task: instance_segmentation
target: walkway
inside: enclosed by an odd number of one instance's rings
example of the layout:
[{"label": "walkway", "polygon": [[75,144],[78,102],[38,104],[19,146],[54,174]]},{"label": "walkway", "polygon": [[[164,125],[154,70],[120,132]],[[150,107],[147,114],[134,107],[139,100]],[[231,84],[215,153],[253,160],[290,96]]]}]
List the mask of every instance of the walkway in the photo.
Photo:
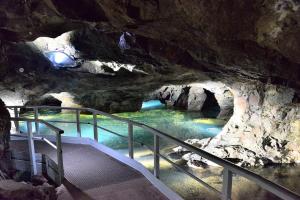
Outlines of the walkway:
[{"label": "walkway", "polygon": [[[105,200],[166,200],[168,199],[160,192],[141,174],[137,171],[92,147],[88,145],[72,144],[63,143],[62,147],[63,151],[63,156],[65,175],[66,179],[58,191],[59,196],[59,200],[94,200],[98,199]],[[48,155],[51,159],[56,160],[56,151],[48,145],[43,142],[35,141],[35,146],[36,152]],[[11,141],[11,148],[22,151],[27,148],[27,141]]]}]

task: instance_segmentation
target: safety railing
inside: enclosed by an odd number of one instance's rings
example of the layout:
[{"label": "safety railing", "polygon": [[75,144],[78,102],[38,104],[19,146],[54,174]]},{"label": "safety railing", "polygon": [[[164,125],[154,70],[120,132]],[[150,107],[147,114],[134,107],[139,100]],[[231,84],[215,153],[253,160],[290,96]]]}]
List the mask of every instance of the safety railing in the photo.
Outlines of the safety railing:
[{"label": "safety railing", "polygon": [[[154,176],[159,179],[160,167],[160,158],[162,158],[168,162],[176,168],[189,176],[218,195],[223,200],[231,200],[233,174],[241,176],[249,180],[254,182],[261,187],[271,193],[285,200],[299,200],[300,196],[284,187],[273,182],[244,168],[238,166],[228,161],[218,157],[184,142],[174,137],[147,125],[100,111],[89,108],[73,108],[67,107],[45,106],[8,106],[8,108],[13,109],[16,117],[19,115],[18,109],[24,108],[34,110],[34,121],[37,127],[40,122],[38,118],[40,109],[48,109],[53,110],[57,109],[62,110],[71,110],[76,112],[76,121],[49,121],[47,122],[68,123],[76,123],[78,137],[81,137],[81,124],[89,124],[93,126],[94,140],[98,141],[98,128],[102,129],[119,136],[124,137],[124,136],[102,127],[97,124],[97,115],[102,115],[118,121],[127,123],[128,127],[128,150],[130,158],[134,159],[134,149],[133,128],[138,127],[148,131],[153,134],[154,140],[153,148],[149,148],[154,154]],[[222,192],[213,187],[194,175],[175,163],[160,153],[160,139],[164,139],[188,150],[198,155],[223,167],[223,177]],[[80,122],[80,112],[92,113],[93,117],[93,123],[84,123]],[[17,131],[19,131],[19,124],[16,124]]]},{"label": "safety railing", "polygon": [[[62,149],[61,136],[64,132],[64,131],[51,124],[50,123],[40,119],[32,119],[16,117],[17,115],[15,117],[11,118],[11,121],[14,121],[16,125],[16,130],[17,128],[19,132],[19,122],[26,122],[27,128],[27,136],[19,134],[12,134],[12,136],[17,137],[27,138],[28,142],[31,171],[32,175],[36,175],[37,173],[37,167],[36,162],[35,151],[34,140],[41,140],[47,143],[48,144],[57,151],[57,162],[58,180],[56,180],[56,182],[59,186],[61,184],[64,178],[64,169],[63,160]],[[56,137],[56,145],[47,139],[43,137],[37,137],[33,136],[32,122],[36,123],[36,131],[38,131],[38,128],[39,124],[43,124],[54,132]]]}]

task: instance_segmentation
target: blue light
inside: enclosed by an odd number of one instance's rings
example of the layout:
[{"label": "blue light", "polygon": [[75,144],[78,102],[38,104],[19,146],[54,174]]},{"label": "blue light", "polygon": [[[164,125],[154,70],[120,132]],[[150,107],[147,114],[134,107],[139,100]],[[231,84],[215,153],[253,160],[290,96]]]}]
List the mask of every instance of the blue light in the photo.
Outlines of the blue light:
[{"label": "blue light", "polygon": [[165,104],[163,104],[158,100],[151,100],[149,101],[143,102],[142,106],[142,110],[156,109],[160,108],[164,108],[165,106]]},{"label": "blue light", "polygon": [[75,67],[76,65],[76,64],[75,60],[65,53],[64,52],[56,51],[45,52],[44,54],[49,60],[53,65],[55,67]]}]

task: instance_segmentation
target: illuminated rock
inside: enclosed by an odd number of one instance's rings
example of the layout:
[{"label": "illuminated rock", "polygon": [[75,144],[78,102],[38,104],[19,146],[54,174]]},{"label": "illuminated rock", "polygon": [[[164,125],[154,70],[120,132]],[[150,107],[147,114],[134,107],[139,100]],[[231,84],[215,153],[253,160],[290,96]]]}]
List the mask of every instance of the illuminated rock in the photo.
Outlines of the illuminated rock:
[{"label": "illuminated rock", "polygon": [[[293,104],[293,98],[294,94],[293,90],[283,87],[271,85],[263,85],[256,83],[254,84],[236,83],[232,88],[235,100],[234,113],[230,120],[224,127],[221,133],[214,138],[201,140],[187,140],[187,142],[218,156],[235,162],[241,165],[249,166],[274,163],[291,163],[300,161],[300,147],[295,144],[299,143],[299,126],[297,125],[300,119],[300,108],[299,104]],[[184,149],[176,148],[175,151],[185,151]],[[259,103],[261,106],[256,105]]]},{"label": "illuminated rock", "polygon": [[60,68],[75,67],[77,64],[74,59],[70,57],[70,56],[63,52],[57,51],[53,51],[49,52],[46,52],[44,53],[45,55],[53,65],[55,67]]}]

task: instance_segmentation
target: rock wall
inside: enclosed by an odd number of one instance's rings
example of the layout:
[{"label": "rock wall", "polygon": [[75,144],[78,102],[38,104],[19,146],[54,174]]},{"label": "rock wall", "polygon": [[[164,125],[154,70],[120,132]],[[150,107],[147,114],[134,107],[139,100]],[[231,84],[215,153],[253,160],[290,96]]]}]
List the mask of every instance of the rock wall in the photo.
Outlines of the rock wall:
[{"label": "rock wall", "polygon": [[150,94],[149,99],[158,99],[165,103],[169,106],[177,108],[185,109],[189,111],[199,111],[203,110],[203,106],[206,100],[209,101],[206,94],[205,90],[210,91],[214,96],[220,109],[218,116],[220,118],[228,119],[231,117],[233,108],[233,96],[228,87],[224,84],[220,82],[207,81],[199,83],[194,83],[187,85],[174,85],[164,86]]},{"label": "rock wall", "polygon": [[[272,163],[287,163],[300,162],[300,149],[299,145],[300,131],[300,106],[299,102],[292,102],[295,98],[293,90],[282,86],[277,86],[269,84],[265,85],[257,82],[247,83],[236,83],[232,85],[230,89],[234,96],[234,114],[225,126],[220,134],[214,138],[200,140],[188,140],[187,142],[195,145],[213,154],[235,162],[241,165],[264,165]],[[189,158],[192,160],[200,160],[202,159],[192,154]]]},{"label": "rock wall", "polygon": [[10,134],[11,126],[10,116],[9,112],[5,107],[5,106],[4,102],[0,99],[0,156],[4,155],[4,152],[9,149]]},{"label": "rock wall", "polygon": [[[158,88],[165,84],[180,84],[192,82],[198,80],[206,80],[209,78],[202,73],[194,69],[186,69],[174,64],[160,62],[159,58],[154,58],[143,49],[132,47],[122,52],[118,46],[118,42],[121,32],[105,33],[101,30],[91,29],[84,29],[66,33],[56,38],[43,37],[30,42],[11,44],[9,50],[6,51],[7,61],[4,65],[9,67],[8,74],[4,76],[0,83],[0,97],[9,105],[40,104],[44,95],[50,95],[61,101],[63,106],[81,106],[94,108],[111,113],[127,111],[135,111],[140,110],[144,97],[156,88]],[[62,51],[75,58],[82,61],[78,67],[70,69],[54,69],[43,54],[43,52],[56,50]]]}]

